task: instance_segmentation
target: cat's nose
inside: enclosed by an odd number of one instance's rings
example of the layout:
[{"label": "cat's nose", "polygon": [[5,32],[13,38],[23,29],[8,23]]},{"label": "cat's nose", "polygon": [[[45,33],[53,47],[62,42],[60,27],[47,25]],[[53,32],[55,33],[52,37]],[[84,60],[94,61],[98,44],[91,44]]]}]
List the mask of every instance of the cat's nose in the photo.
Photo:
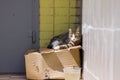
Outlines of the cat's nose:
[{"label": "cat's nose", "polygon": [[73,42],[77,40],[75,39],[72,40]]},{"label": "cat's nose", "polygon": [[72,39],[75,40],[77,39]]}]

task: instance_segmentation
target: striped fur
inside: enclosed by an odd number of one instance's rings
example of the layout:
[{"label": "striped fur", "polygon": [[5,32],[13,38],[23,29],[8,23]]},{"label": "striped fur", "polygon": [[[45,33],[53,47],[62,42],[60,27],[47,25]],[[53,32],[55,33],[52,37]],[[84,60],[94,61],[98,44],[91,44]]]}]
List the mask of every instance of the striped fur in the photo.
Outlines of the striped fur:
[{"label": "striped fur", "polygon": [[69,31],[65,33],[59,35],[52,38],[47,48],[54,49],[64,49],[74,46],[80,45],[81,39],[80,31],[80,27],[77,27],[77,28],[74,33],[71,28],[70,30],[69,28]]}]

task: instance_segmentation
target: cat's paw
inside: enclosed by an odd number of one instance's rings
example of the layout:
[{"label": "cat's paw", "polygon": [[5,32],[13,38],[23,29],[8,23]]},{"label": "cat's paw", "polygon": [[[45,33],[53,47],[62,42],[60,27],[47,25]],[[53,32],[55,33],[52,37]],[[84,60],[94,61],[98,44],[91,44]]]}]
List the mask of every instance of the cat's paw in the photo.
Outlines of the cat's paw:
[{"label": "cat's paw", "polygon": [[53,49],[58,50],[60,49],[60,46],[57,46],[53,47]]}]

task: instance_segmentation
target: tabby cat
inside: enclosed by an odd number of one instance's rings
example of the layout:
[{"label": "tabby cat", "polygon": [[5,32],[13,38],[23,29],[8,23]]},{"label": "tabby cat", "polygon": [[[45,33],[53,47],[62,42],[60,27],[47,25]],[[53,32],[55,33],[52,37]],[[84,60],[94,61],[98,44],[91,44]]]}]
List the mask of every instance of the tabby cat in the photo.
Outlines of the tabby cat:
[{"label": "tabby cat", "polygon": [[65,33],[63,33],[57,36],[54,36],[51,40],[48,46],[46,47],[48,48],[57,50],[55,49],[64,49],[74,46],[76,46],[81,44],[81,38],[80,31],[80,27],[77,27],[74,33],[71,28],[70,30],[69,28],[69,31]]}]

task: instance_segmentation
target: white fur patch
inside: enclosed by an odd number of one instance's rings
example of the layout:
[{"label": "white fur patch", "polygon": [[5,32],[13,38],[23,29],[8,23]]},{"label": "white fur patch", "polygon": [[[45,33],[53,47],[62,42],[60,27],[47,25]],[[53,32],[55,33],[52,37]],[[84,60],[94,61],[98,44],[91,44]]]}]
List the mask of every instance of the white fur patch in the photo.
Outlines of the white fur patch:
[{"label": "white fur patch", "polygon": [[55,41],[52,43],[53,47],[53,49],[60,49],[59,42],[60,41],[55,40],[57,41]]},{"label": "white fur patch", "polygon": [[75,38],[75,35],[73,33],[71,38],[72,42]]},{"label": "white fur patch", "polygon": [[53,49],[58,50],[60,49],[60,46],[57,46],[53,47]]}]

